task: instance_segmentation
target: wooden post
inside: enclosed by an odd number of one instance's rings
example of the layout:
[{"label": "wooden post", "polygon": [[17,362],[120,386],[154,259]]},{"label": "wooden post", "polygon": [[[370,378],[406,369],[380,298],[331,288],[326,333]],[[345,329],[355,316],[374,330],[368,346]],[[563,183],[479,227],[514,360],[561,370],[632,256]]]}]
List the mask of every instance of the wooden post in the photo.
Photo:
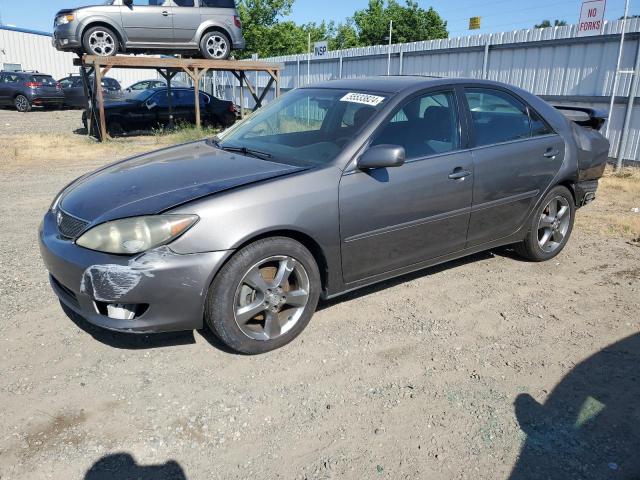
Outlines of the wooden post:
[{"label": "wooden post", "polygon": [[183,67],[183,69],[189,76],[193,80],[194,84],[194,92],[196,124],[197,129],[201,129],[201,114],[199,100],[199,84],[202,77],[208,70],[207,68],[198,69],[198,67],[194,67],[193,71],[187,67]]},{"label": "wooden post", "polygon": [[243,83],[244,75],[245,75],[243,70],[239,72],[240,94],[240,115],[241,119],[244,119],[244,87]]},{"label": "wooden post", "polygon": [[103,141],[107,139],[106,121],[105,117],[104,106],[104,101],[102,87],[102,71],[99,64],[94,62],[95,76],[95,86],[98,103],[99,110],[100,130],[100,140]]}]

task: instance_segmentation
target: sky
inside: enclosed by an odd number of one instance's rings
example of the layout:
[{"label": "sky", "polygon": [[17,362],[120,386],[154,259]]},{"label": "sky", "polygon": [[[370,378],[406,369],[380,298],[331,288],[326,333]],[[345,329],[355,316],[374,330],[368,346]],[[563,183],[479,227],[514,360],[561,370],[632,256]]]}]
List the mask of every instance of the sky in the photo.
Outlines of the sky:
[{"label": "sky", "polygon": [[[532,2],[519,0],[418,0],[419,5],[425,9],[432,5],[448,23],[448,29],[451,37],[473,34],[498,32],[518,29],[529,28],[545,19],[553,20],[558,19],[566,20],[569,24],[577,23],[582,1],[578,0],[537,0]],[[52,28],[53,18],[57,10],[100,2],[93,0],[28,0],[24,2],[13,0],[0,0],[0,16],[2,23],[19,27],[50,32]],[[292,14],[290,18],[299,23],[327,21],[332,20],[339,22],[352,15],[355,10],[365,8],[368,0],[295,0]],[[624,0],[608,0],[604,19],[616,19],[624,14]],[[472,16],[482,16],[481,30],[467,31],[468,20]],[[640,13],[637,8],[631,10],[630,14]],[[638,2],[631,2],[632,6]]]}]

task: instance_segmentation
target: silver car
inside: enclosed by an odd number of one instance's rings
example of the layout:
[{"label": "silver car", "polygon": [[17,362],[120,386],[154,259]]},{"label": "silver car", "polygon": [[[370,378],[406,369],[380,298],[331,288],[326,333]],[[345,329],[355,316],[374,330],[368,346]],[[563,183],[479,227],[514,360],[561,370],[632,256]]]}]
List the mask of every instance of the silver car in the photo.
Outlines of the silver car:
[{"label": "silver car", "polygon": [[58,50],[102,56],[113,56],[120,52],[149,53],[181,53],[189,55],[197,54],[209,59],[227,59],[232,50],[244,49],[245,45],[240,21],[234,0],[109,0],[102,5],[60,10],[56,15],[54,23],[53,45]]},{"label": "silver car", "polygon": [[146,332],[209,328],[228,346],[239,352],[258,353],[280,347],[295,338],[308,324],[320,298],[327,299],[367,285],[484,250],[512,244],[521,255],[532,261],[549,260],[560,253],[569,240],[577,208],[593,200],[608,156],[609,143],[598,131],[606,118],[588,109],[571,111],[573,122],[544,101],[522,90],[493,82],[469,79],[429,79],[408,76],[334,81],[292,90],[213,139],[173,147],[121,161],[84,176],[63,189],[46,214],[40,230],[41,250],[54,290],[64,305],[90,322],[111,330]]}]

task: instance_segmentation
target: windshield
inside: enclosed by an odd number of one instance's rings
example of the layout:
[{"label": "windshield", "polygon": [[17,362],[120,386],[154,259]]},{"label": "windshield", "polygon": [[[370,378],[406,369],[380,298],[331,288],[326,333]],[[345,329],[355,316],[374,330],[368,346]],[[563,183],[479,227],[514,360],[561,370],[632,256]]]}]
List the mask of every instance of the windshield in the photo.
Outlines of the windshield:
[{"label": "windshield", "polygon": [[318,165],[327,164],[337,156],[343,149],[362,129],[373,115],[381,109],[387,98],[381,95],[343,90],[325,89],[298,89],[290,92],[265,107],[258,110],[247,119],[221,134],[219,145],[223,148],[244,148],[268,154],[276,161],[298,165]]}]

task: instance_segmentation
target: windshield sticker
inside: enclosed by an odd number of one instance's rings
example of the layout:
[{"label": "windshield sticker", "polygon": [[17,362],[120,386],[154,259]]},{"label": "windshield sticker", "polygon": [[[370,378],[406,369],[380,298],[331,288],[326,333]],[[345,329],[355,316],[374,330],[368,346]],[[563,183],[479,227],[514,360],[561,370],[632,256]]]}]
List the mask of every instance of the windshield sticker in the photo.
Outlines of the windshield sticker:
[{"label": "windshield sticker", "polygon": [[372,106],[376,106],[386,99],[385,97],[367,94],[351,92],[341,98],[340,101],[345,102],[349,102],[363,104]]}]

